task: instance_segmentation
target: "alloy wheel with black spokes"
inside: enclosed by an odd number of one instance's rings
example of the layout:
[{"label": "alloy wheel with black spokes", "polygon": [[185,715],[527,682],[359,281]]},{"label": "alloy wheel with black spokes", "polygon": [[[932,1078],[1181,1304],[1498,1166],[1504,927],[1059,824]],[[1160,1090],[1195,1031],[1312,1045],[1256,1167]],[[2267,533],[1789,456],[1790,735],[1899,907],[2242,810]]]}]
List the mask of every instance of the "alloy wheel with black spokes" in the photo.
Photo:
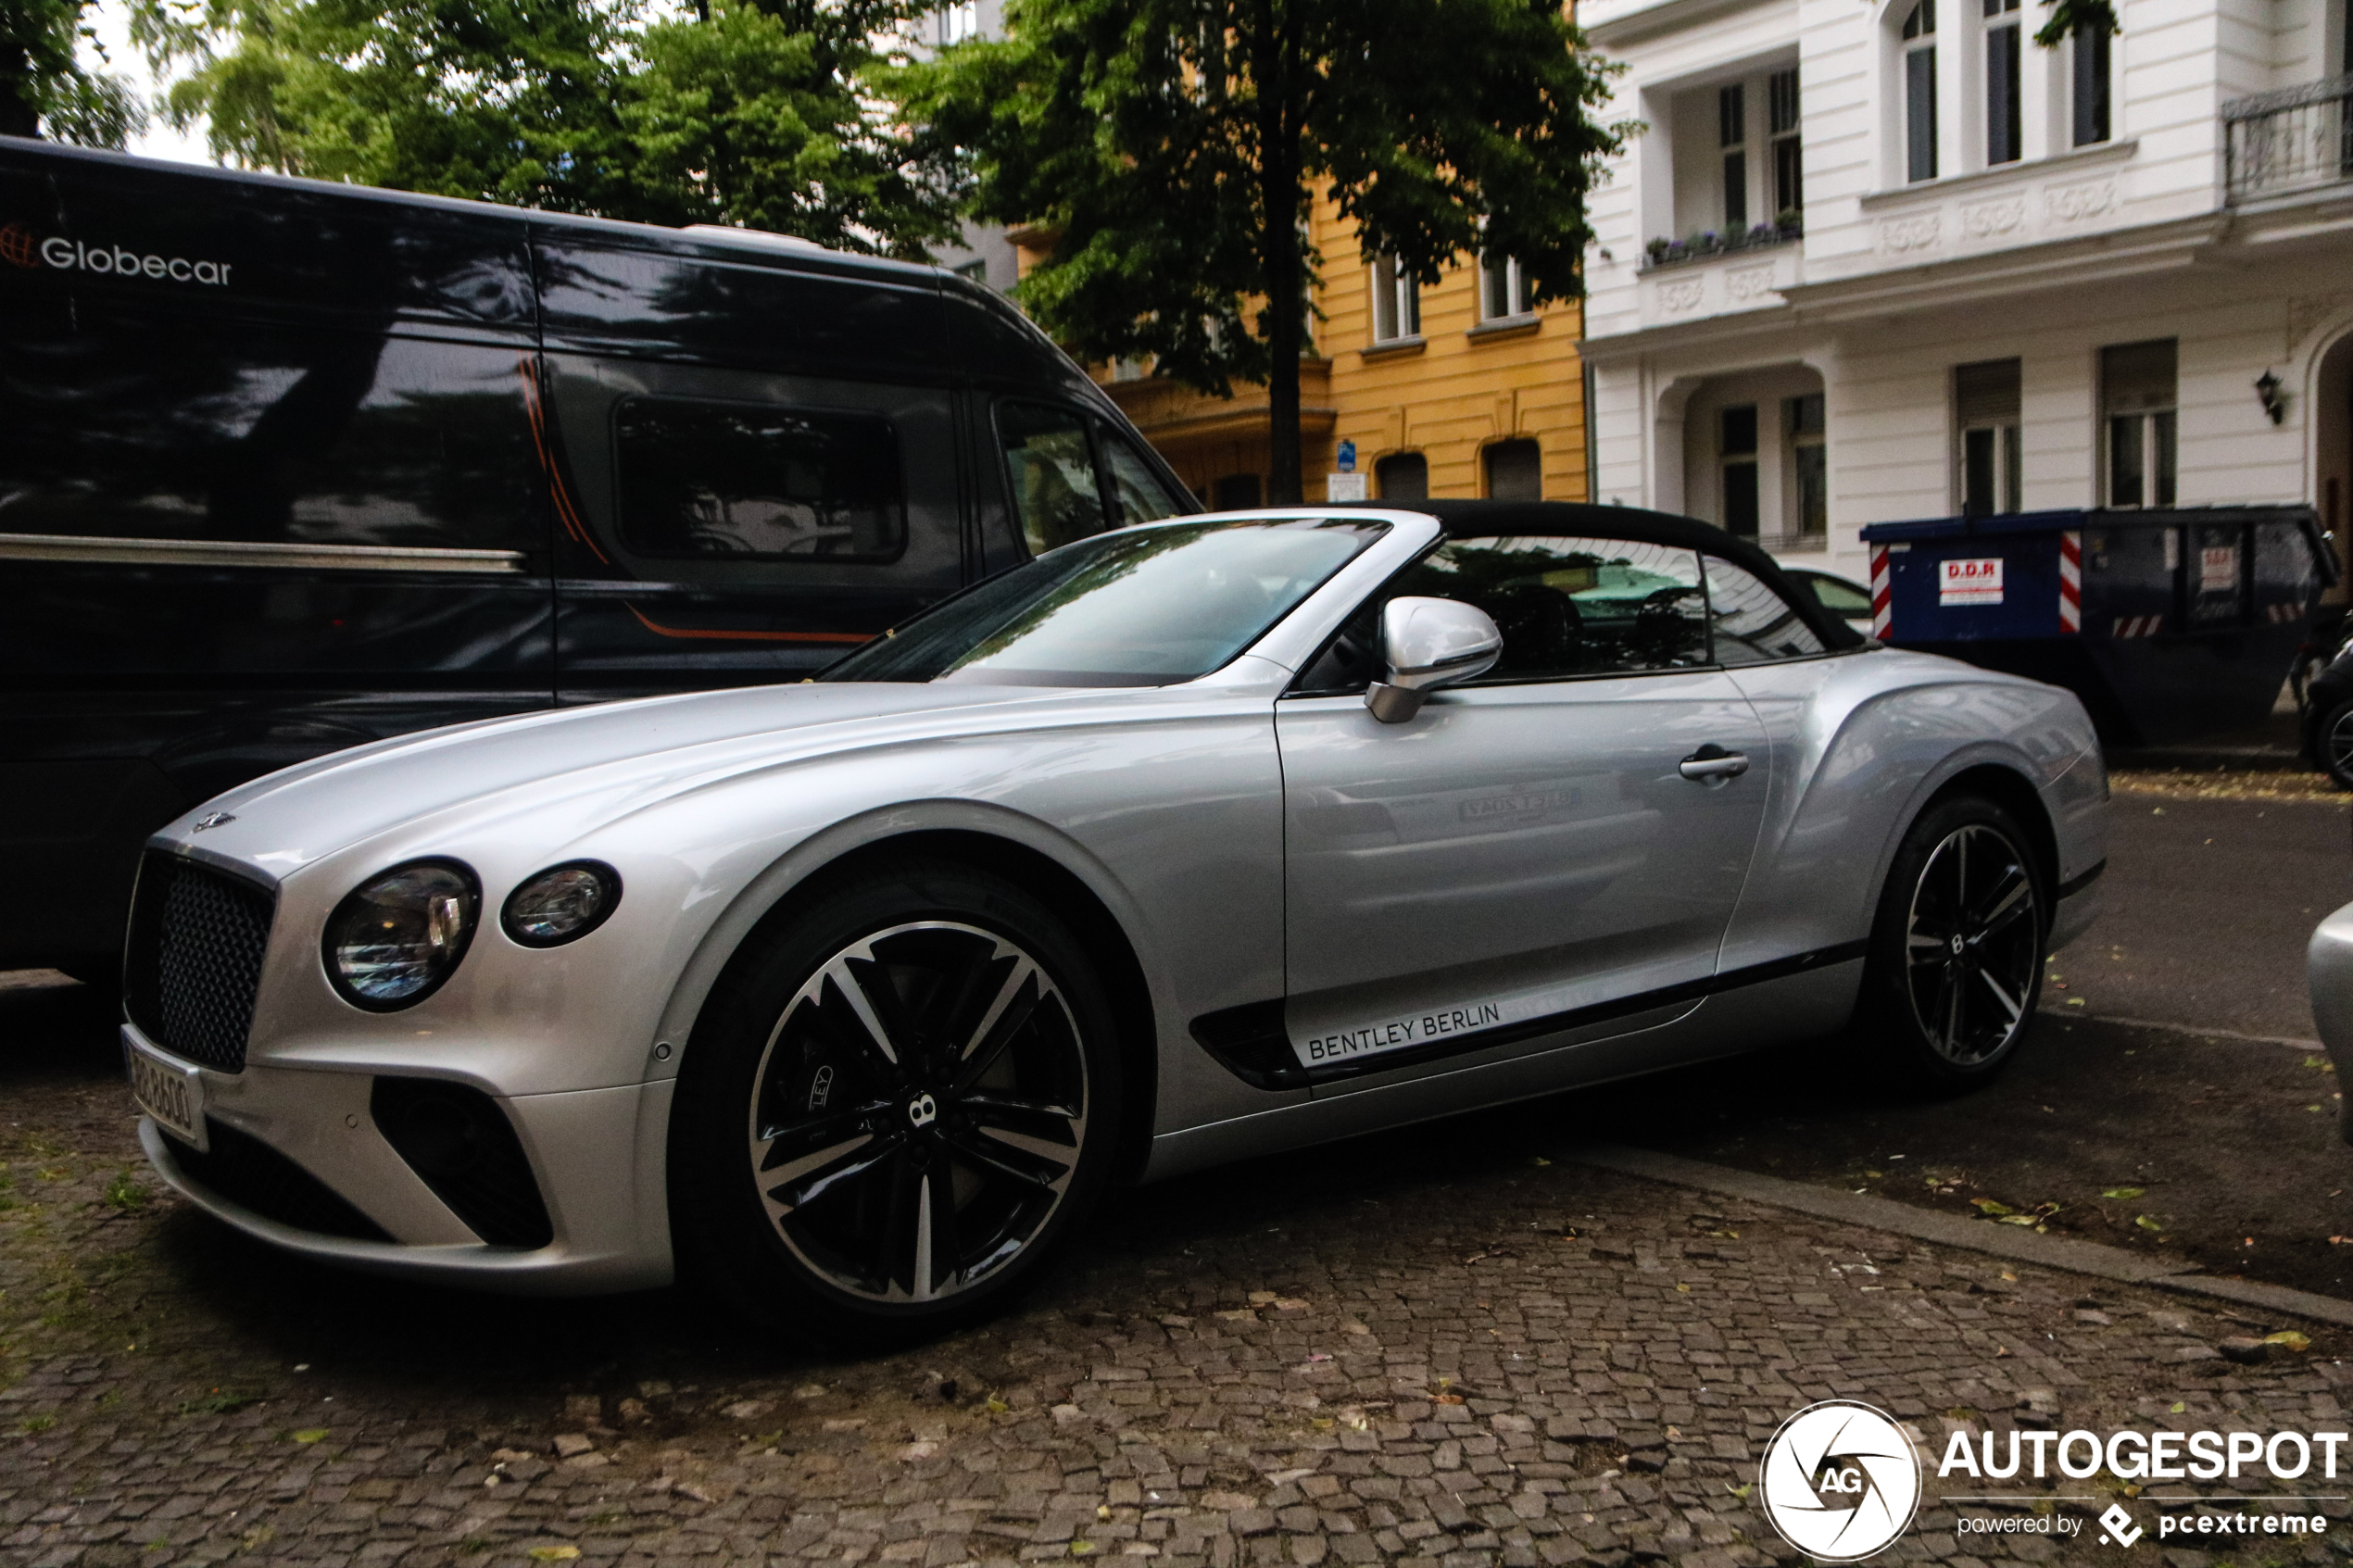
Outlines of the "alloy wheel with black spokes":
[{"label": "alloy wheel with black spokes", "polygon": [[820,899],[792,922],[755,935],[698,1024],[683,1068],[673,1125],[672,1209],[685,1262],[753,1316],[860,1342],[936,1331],[985,1313],[1038,1264],[1101,1188],[1119,1122],[1120,1073],[1106,997],[1083,949],[1055,915],[1017,886],[972,867],[896,863]]},{"label": "alloy wheel with black spokes", "polygon": [[1916,1022],[1931,1049],[1957,1067],[1971,1067],[2007,1049],[2025,1024],[2025,1007],[2040,965],[2034,887],[2025,854],[1994,827],[1975,822],[1952,830],[1929,854],[1913,888],[1906,931],[1906,987]]},{"label": "alloy wheel with black spokes", "polygon": [[1991,1078],[2012,1055],[2032,1026],[2042,982],[2047,907],[2041,869],[2015,819],[1994,802],[1965,796],[1941,801],[1923,813],[1907,833],[1892,863],[1872,934],[1863,1001],[1857,1015],[1864,1045],[1875,1053],[1887,1051],[1918,1080],[1947,1090],[1969,1087]]},{"label": "alloy wheel with black spokes", "polygon": [[749,1160],[770,1220],[794,1255],[846,1293],[877,1301],[930,1301],[978,1286],[1031,1243],[1063,1200],[1088,1137],[1088,1072],[1076,1024],[1059,987],[1033,956],[1002,935],[956,922],[920,922],[895,926],[847,945],[815,972],[784,1011],[756,1074],[749,1131]]}]

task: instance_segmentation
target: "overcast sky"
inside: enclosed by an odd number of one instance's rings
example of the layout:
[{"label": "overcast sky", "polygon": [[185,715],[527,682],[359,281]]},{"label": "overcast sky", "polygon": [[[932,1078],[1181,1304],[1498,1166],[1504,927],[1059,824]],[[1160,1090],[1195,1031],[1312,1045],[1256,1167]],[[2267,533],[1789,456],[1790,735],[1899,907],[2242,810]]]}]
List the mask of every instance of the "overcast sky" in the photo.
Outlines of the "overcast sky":
[{"label": "overcast sky", "polygon": [[[83,12],[84,21],[94,28],[105,46],[107,58],[102,62],[85,39],[82,48],[84,69],[107,70],[129,81],[137,92],[151,96],[157,86],[139,50],[132,45],[128,35],[128,8],[123,0],[97,0]],[[132,139],[128,150],[142,156],[202,163],[212,162],[200,127],[184,133],[174,130],[159,117],[152,120],[146,132]]]}]

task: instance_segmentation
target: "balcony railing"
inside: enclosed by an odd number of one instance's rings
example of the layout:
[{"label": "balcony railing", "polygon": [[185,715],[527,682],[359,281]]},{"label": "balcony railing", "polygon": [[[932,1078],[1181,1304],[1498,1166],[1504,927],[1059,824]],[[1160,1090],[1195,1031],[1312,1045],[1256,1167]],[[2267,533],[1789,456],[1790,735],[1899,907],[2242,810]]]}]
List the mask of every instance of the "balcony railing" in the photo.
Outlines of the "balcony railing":
[{"label": "balcony railing", "polygon": [[2353,182],[2353,117],[2347,117],[2348,101],[2353,101],[2353,76],[2342,76],[2237,100],[2222,107],[2226,143],[2226,200],[2233,204]]}]

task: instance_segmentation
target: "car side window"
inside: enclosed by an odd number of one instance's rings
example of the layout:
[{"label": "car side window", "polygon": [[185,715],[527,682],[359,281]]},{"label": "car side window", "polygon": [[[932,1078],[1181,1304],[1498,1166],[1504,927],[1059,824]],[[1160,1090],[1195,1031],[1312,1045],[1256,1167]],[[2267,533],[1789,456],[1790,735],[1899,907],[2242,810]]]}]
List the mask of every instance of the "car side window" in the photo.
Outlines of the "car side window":
[{"label": "car side window", "polygon": [[1446,541],[1392,580],[1361,608],[1299,682],[1300,693],[1357,692],[1379,674],[1378,624],[1381,609],[1392,596],[1431,596],[1461,600],[1487,611],[1504,635],[1504,651],[1496,665],[1474,685],[1697,668],[1708,663],[1708,633],[1698,556],[1687,548],[1595,537],[1527,536]]},{"label": "car side window", "polygon": [[999,436],[1006,462],[1008,479],[1024,538],[1033,555],[1103,532],[1109,524],[1095,471],[1085,417],[1069,409],[1008,401],[998,407]]},{"label": "car side window", "polygon": [[1706,588],[1716,661],[1726,666],[1748,665],[1819,655],[1827,650],[1819,635],[1779,593],[1748,571],[1722,558],[1710,556],[1705,558]]},{"label": "car side window", "polygon": [[1126,439],[1106,427],[1098,426],[1098,434],[1116,515],[1113,526],[1126,527],[1190,512],[1192,508],[1178,503],[1166,489],[1151,467]]}]

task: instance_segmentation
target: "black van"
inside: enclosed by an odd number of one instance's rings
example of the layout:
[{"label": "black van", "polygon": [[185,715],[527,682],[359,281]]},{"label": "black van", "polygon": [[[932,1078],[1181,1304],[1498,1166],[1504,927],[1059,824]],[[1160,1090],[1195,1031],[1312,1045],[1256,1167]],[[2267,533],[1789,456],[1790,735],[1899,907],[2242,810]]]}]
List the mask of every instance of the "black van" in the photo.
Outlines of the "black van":
[{"label": "black van", "polygon": [[341,746],[455,721],[624,696],[800,678],[936,598],[1056,543],[1198,507],[1085,374],[1002,299],[940,270],[867,259],[736,230],[676,231],[182,166],[0,137],[0,843],[15,884],[0,909],[0,968],[44,963],[95,977],[112,972],[141,840],[191,805],[247,778]]}]

